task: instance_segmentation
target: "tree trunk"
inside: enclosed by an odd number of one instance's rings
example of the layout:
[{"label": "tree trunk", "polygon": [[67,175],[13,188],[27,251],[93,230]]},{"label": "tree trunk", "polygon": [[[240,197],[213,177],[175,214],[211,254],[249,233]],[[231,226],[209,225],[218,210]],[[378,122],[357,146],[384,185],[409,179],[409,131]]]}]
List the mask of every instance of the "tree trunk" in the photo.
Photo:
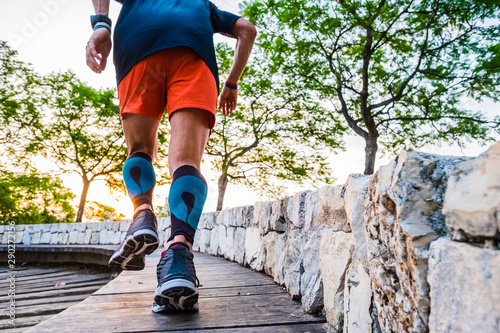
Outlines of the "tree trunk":
[{"label": "tree trunk", "polygon": [[86,201],[86,199],[88,192],[90,184],[90,180],[89,182],[88,179],[83,179],[83,189],[82,189],[80,201],[78,210],[77,217],[75,222],[82,222],[82,219]]},{"label": "tree trunk", "polygon": [[219,178],[218,183],[218,192],[217,211],[221,211],[223,206],[224,197],[228,182],[228,176],[227,172],[222,174]]},{"label": "tree trunk", "polygon": [[365,143],[365,167],[364,174],[366,175],[370,175],[374,173],[374,171],[376,156],[378,148],[377,139],[369,136],[366,140]]}]

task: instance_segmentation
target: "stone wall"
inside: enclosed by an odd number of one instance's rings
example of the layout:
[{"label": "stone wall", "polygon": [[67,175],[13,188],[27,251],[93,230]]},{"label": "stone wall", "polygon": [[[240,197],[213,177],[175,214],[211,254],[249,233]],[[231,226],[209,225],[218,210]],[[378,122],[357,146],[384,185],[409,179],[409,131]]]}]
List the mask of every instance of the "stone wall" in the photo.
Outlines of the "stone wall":
[{"label": "stone wall", "polygon": [[[500,332],[500,142],[477,158],[449,157],[404,151],[388,165],[381,167],[373,176],[351,175],[344,185],[328,186],[317,190],[298,193],[292,197],[202,215],[195,239],[194,250],[223,257],[272,276],[275,282],[284,286],[293,298],[301,301],[304,310],[310,313],[324,313],[333,332],[357,333],[376,332]],[[125,234],[129,222],[106,222],[30,226],[17,226],[16,240],[19,244],[28,239],[33,244],[118,244]],[[161,243],[169,231],[169,218],[159,220]],[[7,243],[4,235],[1,242]]]},{"label": "stone wall", "polygon": [[[118,244],[123,240],[131,222],[129,221],[123,221],[119,222],[96,222],[74,223],[36,224],[25,224],[16,225],[15,244],[34,245],[58,245],[75,244],[79,245],[96,244],[105,244],[109,245]],[[161,245],[166,235],[170,235],[170,218],[159,218],[158,222],[159,236]],[[0,234],[1,244],[8,244],[8,236],[6,226],[0,225]]]},{"label": "stone wall", "polygon": [[373,176],[351,175],[344,185],[325,187],[315,191],[301,192],[292,197],[202,215],[194,246],[197,251],[221,256],[270,275],[296,299],[300,299],[304,310],[311,313],[325,313],[332,332],[469,332],[500,333],[500,181],[500,142],[478,158],[449,157],[404,151],[388,165],[381,167]]}]

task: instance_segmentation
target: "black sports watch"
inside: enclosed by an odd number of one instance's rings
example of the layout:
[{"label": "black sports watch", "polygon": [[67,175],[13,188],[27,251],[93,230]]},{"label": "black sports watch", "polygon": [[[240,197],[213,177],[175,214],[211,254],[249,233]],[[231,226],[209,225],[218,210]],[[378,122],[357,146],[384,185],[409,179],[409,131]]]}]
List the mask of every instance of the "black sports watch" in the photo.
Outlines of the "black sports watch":
[{"label": "black sports watch", "polygon": [[95,30],[101,28],[106,28],[111,32],[112,21],[111,20],[108,16],[104,15],[92,15],[91,17],[90,15],[92,29]]}]

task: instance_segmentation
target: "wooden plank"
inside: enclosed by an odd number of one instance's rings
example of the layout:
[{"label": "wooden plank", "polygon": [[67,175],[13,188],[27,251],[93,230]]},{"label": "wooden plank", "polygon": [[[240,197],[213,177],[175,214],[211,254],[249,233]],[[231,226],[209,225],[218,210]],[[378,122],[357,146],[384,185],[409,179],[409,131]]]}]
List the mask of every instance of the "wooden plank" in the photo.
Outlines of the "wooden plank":
[{"label": "wooden plank", "polygon": [[[324,333],[328,332],[328,328],[326,324],[322,323],[308,323],[306,324],[302,323],[296,324],[292,323],[285,325],[254,326],[247,327],[229,328],[222,328],[214,330],[210,329],[206,330],[195,330],[183,331],[183,333],[255,333],[253,332],[260,333]],[[164,332],[168,332],[168,330],[164,330]]]},{"label": "wooden plank", "polygon": [[[48,304],[19,307],[16,306],[16,316],[21,322],[25,318],[29,317],[45,315],[54,315],[64,310],[73,305],[77,304],[82,301],[81,300],[63,303]],[[0,313],[0,320],[8,319],[7,315],[3,313]]]},{"label": "wooden plank", "polygon": [[49,286],[43,286],[39,287],[22,289],[16,288],[16,296],[20,295],[31,294],[48,291],[54,291],[58,290],[63,291],[69,290],[77,288],[96,286],[96,290],[103,286],[108,281],[107,279],[103,280],[89,281],[85,281],[78,283],[67,284],[63,286],[56,286],[53,284]]},{"label": "wooden plank", "polygon": [[[99,289],[99,286],[91,286],[89,287],[82,287],[70,289],[69,290],[61,289],[28,294],[16,295],[16,300],[33,299],[40,299],[48,297],[59,296],[71,295],[82,294],[90,294]],[[5,297],[0,297],[0,301],[3,302],[8,301],[8,299],[5,295]]]},{"label": "wooden plank", "polygon": [[[170,328],[177,330],[187,330],[243,327],[265,325],[270,323],[283,325],[297,323],[325,322],[324,318],[304,314],[299,304],[295,304],[289,300],[270,300],[259,302],[263,297],[257,297],[251,302],[241,302],[241,298],[230,301],[215,298],[205,299],[200,299],[200,312],[196,313],[154,314],[151,310],[152,301],[131,301],[127,298],[123,301],[112,296],[91,297],[55,316],[51,319],[25,332],[49,332],[58,331],[63,329],[69,332],[123,332],[160,331]],[[102,302],[102,298],[108,298],[107,302]],[[94,301],[100,299],[99,304]],[[92,318],[91,322],[87,318]]]},{"label": "wooden plank", "polygon": [[37,305],[52,304],[72,302],[81,301],[92,295],[86,294],[77,294],[75,295],[59,296],[55,296],[38,299],[32,299],[16,300],[16,308],[27,306]]},{"label": "wooden plank", "polygon": [[[44,315],[40,316],[34,316],[26,318],[16,318],[15,325],[16,328],[22,328],[23,330],[24,331],[30,327],[34,326],[50,318],[54,317],[54,315]],[[0,329],[4,329],[13,327],[9,324],[7,320],[0,320]]]},{"label": "wooden plank", "polygon": [[100,281],[103,285],[111,281],[110,276],[80,275],[72,275],[64,277],[55,279],[34,281],[27,283],[18,283],[16,280],[16,288],[21,289],[20,290],[36,288],[45,287],[53,287],[59,283],[65,283],[66,286],[73,285],[79,283],[87,282]]}]

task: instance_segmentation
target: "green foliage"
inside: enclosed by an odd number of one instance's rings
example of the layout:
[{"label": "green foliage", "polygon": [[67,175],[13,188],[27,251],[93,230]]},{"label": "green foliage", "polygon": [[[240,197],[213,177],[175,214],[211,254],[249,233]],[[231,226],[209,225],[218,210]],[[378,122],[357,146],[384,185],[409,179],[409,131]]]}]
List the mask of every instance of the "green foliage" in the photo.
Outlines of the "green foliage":
[{"label": "green foliage", "polygon": [[[17,60],[17,51],[13,50],[5,41],[0,41],[0,149],[2,154],[23,155],[19,148],[28,133],[27,128],[39,122],[39,114],[34,110],[39,107],[41,102],[40,85],[40,79],[33,70],[30,65]],[[12,159],[4,159],[0,162],[3,166],[12,165]]]},{"label": "green foliage", "polygon": [[86,203],[86,207],[84,215],[87,220],[92,222],[97,221],[119,221],[126,216],[123,214],[117,214],[115,208],[105,205],[95,201],[89,201]]},{"label": "green foliage", "polygon": [[31,224],[65,222],[72,222],[75,216],[74,207],[71,206],[70,201],[74,198],[74,194],[64,187],[60,179],[54,179],[49,176],[40,176],[34,172],[25,174],[16,174],[4,170],[0,170],[0,224],[6,224],[10,221],[14,221],[18,224]]},{"label": "green foliage", "polygon": [[499,3],[490,1],[400,0],[357,1],[353,0],[328,1],[324,0],[252,0],[244,3],[244,12],[259,28],[259,44],[277,70],[291,81],[299,83],[309,92],[318,94],[333,105],[332,115],[342,117],[356,134],[361,136],[376,149],[376,141],[380,142],[388,152],[417,147],[430,143],[443,142],[463,143],[473,139],[483,143],[493,139],[500,124],[500,117],[488,118],[484,113],[467,109],[467,100],[499,100],[500,64],[498,40],[500,36],[499,20],[500,16]]},{"label": "green foliage", "polygon": [[[320,103],[304,93],[300,86],[290,82],[286,82],[280,77],[274,74],[274,68],[257,52],[249,63],[240,81],[238,89],[238,106],[235,112],[229,116],[220,116],[212,133],[206,149],[207,154],[215,157],[211,161],[214,167],[219,173],[219,197],[225,192],[224,177],[232,183],[243,185],[264,195],[272,197],[283,196],[286,192],[286,186],[292,184],[304,184],[315,185],[331,182],[329,169],[325,160],[328,150],[323,142],[328,140],[330,147],[339,148],[338,139],[344,130],[340,123],[327,114],[310,110],[322,110]],[[234,53],[225,44],[219,44],[216,49],[221,72],[228,73]],[[318,141],[315,135],[324,137],[324,141]],[[329,126],[323,126],[328,120]]]}]

